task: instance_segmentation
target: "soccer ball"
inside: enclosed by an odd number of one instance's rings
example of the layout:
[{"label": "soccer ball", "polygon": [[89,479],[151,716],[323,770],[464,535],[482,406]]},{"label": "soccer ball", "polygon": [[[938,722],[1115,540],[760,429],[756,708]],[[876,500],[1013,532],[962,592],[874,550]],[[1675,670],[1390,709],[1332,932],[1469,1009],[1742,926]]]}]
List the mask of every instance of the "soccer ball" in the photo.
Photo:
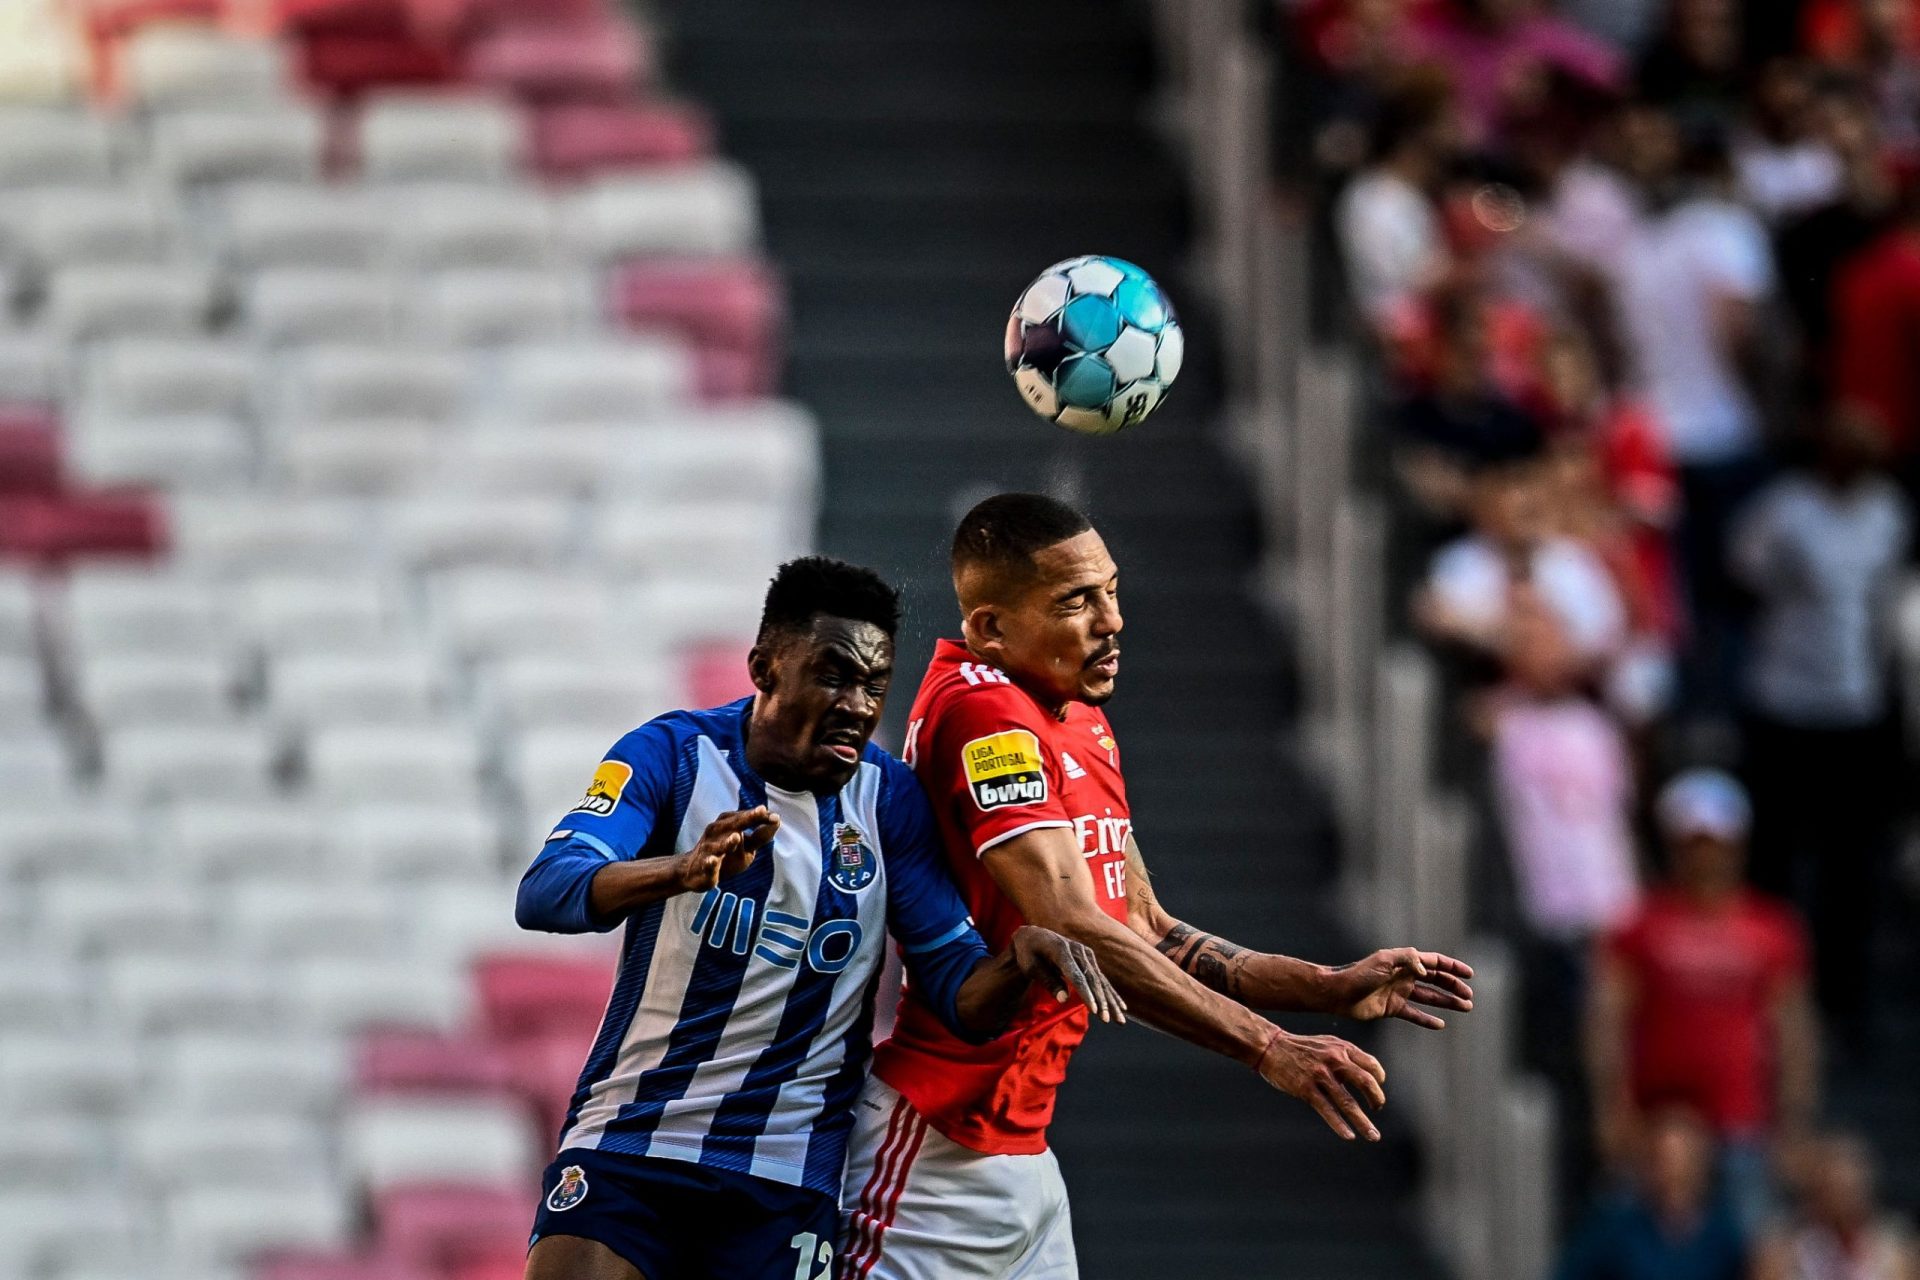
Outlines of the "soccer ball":
[{"label": "soccer ball", "polygon": [[1141,422],[1156,408],[1178,374],[1184,352],[1184,337],[1172,308],[1157,284],[1138,266],[1116,258],[1092,255],[1056,262],[1027,287],[1016,303],[1005,333],[1005,361],[1027,403],[1046,420],[1083,434],[1108,435]]}]

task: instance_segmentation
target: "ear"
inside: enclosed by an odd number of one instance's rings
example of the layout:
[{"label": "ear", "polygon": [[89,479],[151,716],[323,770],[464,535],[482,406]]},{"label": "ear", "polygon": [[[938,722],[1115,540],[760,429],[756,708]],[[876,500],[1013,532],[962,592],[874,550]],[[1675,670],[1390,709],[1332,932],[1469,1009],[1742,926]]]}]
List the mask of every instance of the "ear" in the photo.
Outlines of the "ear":
[{"label": "ear", "polygon": [[972,609],[963,619],[963,636],[971,647],[982,653],[991,653],[1005,641],[998,612],[991,605],[981,604]]},{"label": "ear", "polygon": [[774,685],[774,653],[771,647],[757,642],[750,650],[747,659],[750,679],[755,689],[762,693],[771,693]]}]

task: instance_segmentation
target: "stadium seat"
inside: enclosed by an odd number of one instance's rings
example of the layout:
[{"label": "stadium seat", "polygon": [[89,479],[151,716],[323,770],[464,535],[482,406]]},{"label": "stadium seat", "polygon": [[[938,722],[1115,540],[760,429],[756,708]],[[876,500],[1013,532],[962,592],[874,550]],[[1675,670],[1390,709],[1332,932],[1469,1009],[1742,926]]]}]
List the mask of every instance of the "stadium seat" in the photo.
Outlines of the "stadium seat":
[{"label": "stadium seat", "polygon": [[625,574],[748,581],[805,548],[793,543],[783,509],[759,500],[748,502],[685,501],[667,505],[604,504],[599,512],[593,544],[603,563]]},{"label": "stadium seat", "polygon": [[455,268],[536,269],[553,263],[557,243],[554,205],[544,193],[533,187],[426,184],[397,189],[391,196],[395,262],[402,267],[418,270]]},{"label": "stadium seat", "polygon": [[493,345],[553,338],[575,332],[593,312],[591,293],[584,279],[549,270],[520,267],[465,267],[434,272],[421,282],[413,324],[420,337],[461,346]]},{"label": "stadium seat", "polygon": [[325,185],[254,183],[237,185],[218,194],[210,216],[215,243],[224,262],[243,271],[282,266],[370,268],[385,263],[389,227],[381,203],[359,188]]},{"label": "stadium seat", "polygon": [[101,803],[89,796],[66,800],[43,799],[32,805],[13,806],[0,811],[0,877],[30,878],[54,872],[125,871],[136,867],[148,846],[146,825],[129,808]]},{"label": "stadium seat", "polygon": [[0,1115],[56,1115],[66,1112],[93,1114],[120,1111],[132,1100],[140,1082],[139,1056],[131,1043],[121,1037],[10,1030],[0,1041]]},{"label": "stadium seat", "polygon": [[181,336],[199,333],[208,326],[216,298],[213,277],[201,267],[175,265],[88,266],[65,267],[52,274],[43,313],[50,330],[65,341],[74,342],[118,336]]},{"label": "stadium seat", "polygon": [[510,744],[507,759],[509,776],[514,785],[534,843],[526,849],[529,859],[540,841],[562,815],[581,799],[597,765],[617,739],[599,728],[557,727],[532,729],[518,735]]},{"label": "stadium seat", "polygon": [[325,122],[318,109],[290,102],[262,110],[205,109],[162,112],[153,119],[148,154],[157,174],[181,186],[242,180],[259,181],[310,182],[319,179],[325,144]]},{"label": "stadium seat", "polygon": [[710,262],[643,261],[626,264],[616,272],[611,288],[611,314],[634,328],[671,328],[704,345],[713,345],[765,359],[771,365],[785,309],[781,284],[766,265],[757,261],[724,259]]},{"label": "stadium seat", "polygon": [[473,806],[454,809],[428,798],[407,802],[367,803],[350,806],[329,823],[329,862],[353,879],[368,883],[424,879],[461,880],[496,877],[501,855],[500,828],[491,810]]},{"label": "stadium seat", "polygon": [[270,1027],[279,1023],[282,999],[276,975],[255,957],[238,964],[233,956],[176,956],[161,952],[137,951],[112,957],[104,965],[101,985],[106,1006],[113,1011],[115,1023],[144,1035],[182,1031]]},{"label": "stadium seat", "polygon": [[614,646],[615,636],[608,584],[600,578],[576,575],[560,576],[490,567],[475,567],[445,572],[434,577],[430,597],[436,630],[452,648],[469,657],[561,650],[600,650]]},{"label": "stadium seat", "polygon": [[17,1190],[33,1190],[84,1193],[95,1181],[109,1175],[102,1157],[109,1150],[102,1124],[84,1117],[70,1114],[16,1115],[0,1125],[0,1195]]},{"label": "stadium seat", "polygon": [[488,662],[479,675],[479,701],[496,723],[509,731],[554,726],[587,726],[621,733],[679,705],[681,690],[665,663],[618,645],[604,650],[560,657],[532,652]]},{"label": "stadium seat", "polygon": [[78,38],[70,31],[55,26],[16,31],[10,40],[0,43],[0,103],[25,106],[63,107],[72,103],[82,89],[86,75],[84,55]]},{"label": "stadium seat", "polygon": [[630,20],[611,16],[598,20],[504,26],[477,38],[468,50],[465,72],[473,83],[529,101],[582,101],[620,103],[652,78],[651,49]]},{"label": "stadium seat", "polygon": [[289,354],[280,388],[281,418],[308,421],[337,421],[361,418],[405,418],[440,422],[453,416],[460,406],[465,372],[462,361],[453,354],[369,344],[316,344]]},{"label": "stadium seat", "polygon": [[438,1273],[426,1270],[402,1260],[354,1251],[331,1253],[276,1251],[256,1261],[251,1270],[252,1280],[442,1280]]},{"label": "stadium seat", "polygon": [[87,187],[38,189],[21,197],[16,214],[6,218],[28,259],[44,271],[74,266],[112,266],[165,263],[180,251],[182,234],[178,210],[157,191],[139,187]]},{"label": "stadium seat", "polygon": [[502,350],[496,391],[486,402],[489,417],[536,428],[554,424],[582,422],[630,422],[689,399],[692,389],[692,362],[685,348],[670,338],[527,344]]},{"label": "stadium seat", "polygon": [[0,190],[17,191],[35,187],[103,186],[114,182],[120,131],[110,118],[90,112],[42,108],[0,107]]},{"label": "stadium seat", "polygon": [[388,508],[383,530],[393,553],[404,564],[420,568],[468,565],[541,567],[561,564],[577,541],[573,511],[565,501],[546,498],[476,498],[450,495],[397,499]]},{"label": "stadium seat", "polygon": [[[424,953],[444,957],[463,967],[475,954],[506,949],[536,953],[603,954],[611,940],[601,935],[559,935],[531,933],[520,929],[514,919],[514,904],[519,872],[547,831],[543,827],[534,842],[515,849],[510,859],[514,869],[513,876],[429,881],[412,891],[417,907],[413,922],[418,946]],[[574,801],[585,784],[576,783]]]},{"label": "stadium seat", "polygon": [[746,643],[756,632],[765,589],[759,582],[735,576],[724,579],[675,577],[639,582],[622,600],[622,612],[632,629],[643,628],[662,649],[678,649],[707,642],[719,641],[736,644],[743,663]]},{"label": "stadium seat", "polygon": [[[140,1215],[133,1204],[109,1184],[96,1184],[92,1195],[78,1198],[64,1191],[35,1188],[0,1195],[0,1272],[13,1276],[101,1277],[105,1280],[130,1280],[140,1272],[128,1269],[149,1243],[142,1232]],[[157,1280],[187,1280],[176,1272]]]},{"label": "stadium seat", "polygon": [[77,670],[78,704],[94,725],[115,727],[230,722],[236,715],[236,674],[231,660],[210,652],[148,655],[138,654],[86,655]]},{"label": "stadium seat", "polygon": [[37,644],[39,610],[33,578],[28,574],[0,567],[0,654],[25,657],[33,654]]},{"label": "stadium seat", "polygon": [[484,958],[474,965],[481,1023],[489,1035],[503,1041],[565,1035],[580,1037],[583,1047],[599,1027],[613,984],[613,965],[602,961],[518,955],[499,955]]},{"label": "stadium seat", "polygon": [[286,957],[316,955],[356,956],[377,953],[391,945],[401,922],[402,908],[390,892],[356,879],[336,878],[316,895],[313,885],[292,877],[253,877],[236,884],[226,894],[232,938],[251,957]]},{"label": "stadium seat", "polygon": [[566,198],[566,223],[570,241],[577,251],[605,263],[651,255],[726,255],[752,251],[758,238],[755,194],[751,180],[739,168],[715,161],[655,173],[611,175],[593,179]]},{"label": "stadium seat", "polygon": [[0,723],[15,724],[38,719],[45,701],[39,665],[27,659],[0,655]]},{"label": "stadium seat", "polygon": [[157,1192],[182,1187],[294,1186],[311,1179],[314,1170],[326,1166],[322,1133],[311,1121],[295,1114],[257,1114],[241,1116],[195,1115],[162,1108],[132,1118],[123,1130],[126,1156],[135,1175]]},{"label": "stadium seat", "polygon": [[223,725],[185,726],[155,726],[112,730],[104,737],[106,779],[117,793],[138,799],[186,798],[243,798],[271,794],[275,789],[276,748],[269,734],[258,724],[239,723]]},{"label": "stadium seat", "polygon": [[275,434],[273,468],[277,477],[294,493],[321,495],[371,494],[411,489],[436,470],[453,450],[442,424],[403,418],[386,419],[372,418],[313,423],[281,423]]},{"label": "stadium seat", "polygon": [[396,1186],[377,1195],[371,1204],[374,1230],[382,1252],[442,1270],[465,1263],[526,1250],[525,1220],[533,1186],[528,1172],[498,1184],[476,1183],[459,1177],[431,1185]]},{"label": "stadium seat", "polygon": [[300,729],[349,724],[402,724],[428,722],[447,711],[452,695],[440,664],[422,648],[389,646],[383,649],[368,649],[347,653],[315,653],[286,656],[273,663],[268,673],[268,707],[276,723]]},{"label": "stadium seat", "polygon": [[122,50],[121,69],[128,94],[138,105],[150,109],[204,105],[230,109],[246,104],[273,106],[285,104],[290,81],[283,48],[274,41],[249,39],[226,34],[215,28],[170,25],[156,25],[134,33]]},{"label": "stadium seat", "polygon": [[263,270],[253,275],[242,290],[241,313],[248,330],[259,340],[270,345],[318,342],[367,342],[400,337],[404,287],[402,280],[383,272],[336,268],[291,267]]},{"label": "stadium seat", "polygon": [[229,341],[205,338],[127,338],[99,344],[86,361],[81,388],[87,411],[163,424],[182,416],[215,415],[239,419],[251,409],[257,358],[247,349]]},{"label": "stadium seat", "polygon": [[250,486],[255,468],[250,432],[239,422],[214,415],[198,415],[156,420],[113,419],[92,414],[76,423],[68,449],[74,474],[81,483],[100,486],[147,485],[174,491],[228,492]]},{"label": "stadium seat", "polygon": [[224,644],[227,610],[219,588],[191,576],[104,569],[74,572],[68,584],[64,602],[64,632],[76,650],[91,657],[112,654],[206,653],[218,651]]},{"label": "stadium seat", "polygon": [[521,116],[508,105],[490,97],[396,93],[371,95],[359,118],[357,143],[361,174],[368,180],[381,182],[437,180],[496,181],[507,179],[518,171],[525,142]]},{"label": "stadium seat", "polygon": [[511,1066],[498,1047],[486,1039],[464,1034],[449,1035],[420,1030],[389,1030],[360,1036],[353,1055],[353,1087],[359,1095],[425,1093],[447,1096],[465,1094],[489,1096],[507,1095],[511,1087]]},{"label": "stadium seat", "polygon": [[[9,1035],[29,1031],[72,1031],[84,1026],[90,1008],[88,976],[80,967],[49,955],[30,953],[22,955],[7,954],[0,958],[0,1025],[6,1026]],[[5,1164],[5,1139],[9,1124],[0,1123],[0,1166]],[[8,1174],[0,1168],[0,1183]]]},{"label": "stadium seat", "polygon": [[448,494],[546,495],[583,497],[613,487],[607,483],[608,472],[621,466],[622,455],[641,431],[605,423],[551,425],[536,431],[490,422],[462,434],[459,448],[440,450],[431,469],[421,479],[423,487]]},{"label": "stadium seat", "polygon": [[46,406],[55,401],[63,389],[66,355],[61,345],[49,334],[42,332],[20,332],[0,330],[0,403],[11,405]]},{"label": "stadium seat", "polygon": [[577,181],[592,175],[664,165],[688,164],[708,154],[713,146],[713,126],[704,114],[681,104],[610,105],[595,103],[558,103],[534,109],[532,120],[532,163],[544,178],[557,182]]},{"label": "stadium seat", "polygon": [[153,1098],[187,1114],[320,1114],[330,1112],[339,1100],[347,1078],[347,1052],[338,1037],[256,1031],[189,1032],[160,1040],[154,1054]]},{"label": "stadium seat", "polygon": [[476,796],[481,759],[474,733],[462,724],[397,726],[331,726],[315,730],[306,748],[307,774],[317,794],[324,799],[365,801],[382,800],[463,803]]},{"label": "stadium seat", "polygon": [[168,866],[188,880],[264,877],[274,882],[311,884],[326,877],[320,821],[303,804],[283,799],[258,797],[227,800],[209,799],[180,799],[167,806],[162,822]]},{"label": "stadium seat", "polygon": [[237,594],[246,634],[272,656],[307,652],[350,652],[390,641],[398,625],[397,603],[381,579],[371,575],[260,575],[244,585]]},{"label": "stadium seat", "polygon": [[164,1220],[166,1241],[178,1256],[203,1265],[238,1264],[271,1247],[339,1247],[351,1234],[352,1218],[347,1196],[338,1188],[322,1181],[303,1186],[263,1187],[200,1186],[179,1191],[167,1198]]},{"label": "stadium seat", "polygon": [[0,737],[0,795],[19,797],[46,797],[59,795],[68,789],[71,778],[70,766],[66,750],[53,735],[45,730],[10,727]]},{"label": "stadium seat", "polygon": [[192,495],[175,498],[170,505],[176,553],[181,564],[205,571],[320,570],[337,571],[344,565],[362,561],[370,553],[365,513],[357,504],[314,499],[291,500],[285,495],[210,496]]},{"label": "stadium seat", "polygon": [[73,871],[45,877],[37,895],[36,921],[39,934],[57,955],[88,955],[116,950],[151,954],[169,950],[184,954],[204,951],[212,944],[212,905],[189,885],[160,876],[155,867],[136,877],[116,873]]},{"label": "stadium seat", "polygon": [[377,1198],[399,1185],[459,1182],[530,1186],[539,1148],[523,1109],[511,1101],[472,1099],[435,1099],[382,1096],[355,1101],[346,1116],[342,1134],[343,1162],[351,1175]]},{"label": "stadium seat", "polygon": [[11,409],[0,408],[0,494],[49,496],[59,494],[65,486],[60,419],[51,411],[33,405]]},{"label": "stadium seat", "polygon": [[470,996],[458,970],[442,959],[421,954],[405,955],[385,949],[377,956],[312,958],[292,964],[288,1000],[308,1030],[318,1033],[358,1032],[385,1027],[413,1027],[452,1030],[464,1022]]}]

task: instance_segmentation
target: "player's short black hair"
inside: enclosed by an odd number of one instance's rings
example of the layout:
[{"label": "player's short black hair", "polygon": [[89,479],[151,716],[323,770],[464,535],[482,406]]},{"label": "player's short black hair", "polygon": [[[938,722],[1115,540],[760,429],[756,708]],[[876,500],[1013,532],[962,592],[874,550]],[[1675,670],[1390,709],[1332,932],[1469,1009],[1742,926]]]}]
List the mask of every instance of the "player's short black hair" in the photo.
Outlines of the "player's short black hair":
[{"label": "player's short black hair", "polygon": [[774,637],[806,633],[818,615],[871,623],[892,637],[898,632],[900,608],[898,591],[872,570],[829,557],[808,555],[782,564],[769,584],[756,642],[763,643]]},{"label": "player's short black hair", "polygon": [[1092,523],[1085,514],[1070,505],[1045,495],[1030,493],[1006,493],[990,497],[975,505],[959,522],[952,545],[952,567],[956,574],[967,567],[982,567],[995,574],[1019,578],[1030,569],[1034,556],[1040,551],[1092,529]]}]

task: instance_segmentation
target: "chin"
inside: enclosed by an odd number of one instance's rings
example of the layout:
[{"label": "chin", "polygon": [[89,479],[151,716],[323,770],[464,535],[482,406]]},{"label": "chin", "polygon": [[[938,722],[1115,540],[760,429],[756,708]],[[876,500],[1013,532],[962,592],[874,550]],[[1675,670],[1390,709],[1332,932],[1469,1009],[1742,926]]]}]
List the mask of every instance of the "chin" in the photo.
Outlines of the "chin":
[{"label": "chin", "polygon": [[1113,697],[1117,687],[1117,681],[1111,679],[1095,684],[1082,686],[1079,695],[1079,700],[1087,705],[1097,707],[1104,705]]}]

